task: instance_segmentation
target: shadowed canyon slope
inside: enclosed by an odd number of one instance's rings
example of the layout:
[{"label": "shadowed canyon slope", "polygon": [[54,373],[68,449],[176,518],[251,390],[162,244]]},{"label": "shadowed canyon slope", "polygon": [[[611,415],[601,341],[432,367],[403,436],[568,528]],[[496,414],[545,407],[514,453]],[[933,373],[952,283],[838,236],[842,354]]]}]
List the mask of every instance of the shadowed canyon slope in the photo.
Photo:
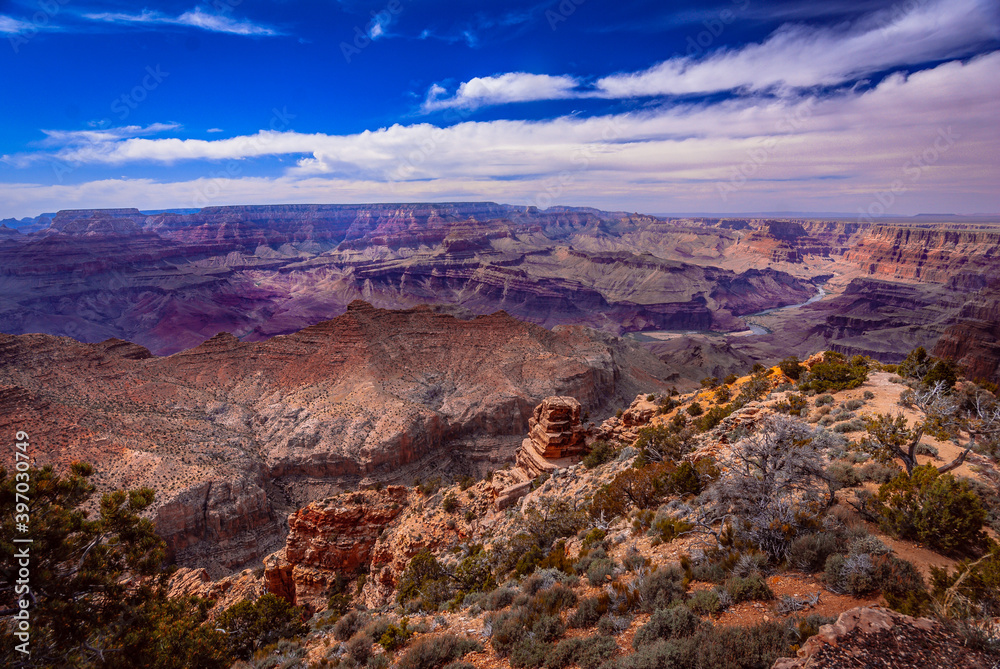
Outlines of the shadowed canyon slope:
[{"label": "shadowed canyon slope", "polygon": [[409,483],[414,477],[454,471],[477,472],[511,458],[527,427],[533,408],[547,395],[568,395],[578,398],[594,416],[624,404],[637,393],[664,389],[668,368],[645,350],[609,335],[578,326],[561,326],[550,331],[500,313],[463,320],[425,307],[402,311],[381,310],[361,301],[350,304],[345,314],[292,334],[254,343],[242,343],[230,334],[219,334],[195,348],[166,357],[153,357],[146,348],[115,339],[91,345],[48,335],[0,335],[0,429],[29,431],[37,465],[83,460],[96,464],[101,488],[149,485],[158,491],[157,527],[180,562],[221,569],[241,566],[273,550],[280,541],[287,512],[363,479]]}]

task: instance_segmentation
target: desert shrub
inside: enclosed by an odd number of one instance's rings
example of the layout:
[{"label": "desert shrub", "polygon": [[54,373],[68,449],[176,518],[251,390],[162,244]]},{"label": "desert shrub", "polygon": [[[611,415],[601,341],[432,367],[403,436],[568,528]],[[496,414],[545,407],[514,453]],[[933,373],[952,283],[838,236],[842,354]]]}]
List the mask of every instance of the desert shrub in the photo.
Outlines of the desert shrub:
[{"label": "desert shrub", "polygon": [[900,559],[893,555],[885,555],[874,558],[874,574],[876,583],[889,607],[906,615],[917,616],[923,615],[929,608],[931,599],[922,576],[917,568],[911,562]]},{"label": "desert shrub", "polygon": [[848,362],[842,354],[827,350],[822,361],[813,365],[805,381],[800,387],[822,393],[827,392],[834,393],[843,390],[857,388],[867,380],[870,361],[862,356],[855,356]]},{"label": "desert shrub", "polygon": [[688,461],[684,461],[678,465],[676,469],[668,474],[663,484],[666,494],[681,495],[699,495],[703,488],[702,479],[696,465]]},{"label": "desert shrub", "polygon": [[739,603],[744,601],[763,600],[770,600],[774,598],[774,595],[761,575],[752,575],[747,577],[735,576],[730,576],[725,582],[723,587],[732,599],[734,603]]},{"label": "desert shrub", "polygon": [[617,635],[629,628],[631,621],[629,618],[609,613],[601,617],[598,621],[598,629],[601,634],[610,635]]},{"label": "desert shrub", "polygon": [[372,638],[363,633],[358,633],[350,638],[345,645],[346,655],[360,665],[366,664],[372,654]]},{"label": "desert shrub", "polygon": [[732,394],[730,389],[727,385],[722,385],[715,389],[713,396],[714,401],[718,404],[724,404],[728,402],[732,399]]},{"label": "desert shrub", "polygon": [[459,503],[457,497],[452,493],[450,492],[443,497],[442,506],[443,510],[448,513],[452,513],[459,508]]},{"label": "desert shrub", "polygon": [[443,579],[445,575],[444,570],[434,555],[425,550],[415,555],[409,562],[400,579],[397,590],[397,601],[404,603],[419,596],[425,585],[431,582]]},{"label": "desert shrub", "polygon": [[334,638],[340,641],[346,641],[363,629],[371,620],[370,616],[366,613],[356,610],[351,610],[340,618],[334,626],[333,630]]},{"label": "desert shrub", "polygon": [[701,386],[706,389],[710,389],[714,388],[719,385],[719,381],[717,377],[705,377],[700,382]]},{"label": "desert shrub", "polygon": [[860,399],[852,399],[845,402],[844,407],[849,411],[855,411],[863,406],[864,406],[864,401]]},{"label": "desert shrub", "polygon": [[708,615],[716,613],[722,610],[722,603],[717,592],[714,590],[699,590],[691,594],[686,603],[689,608],[696,613],[703,615]]},{"label": "desert shrub", "polygon": [[690,451],[693,444],[693,436],[685,421],[677,419],[678,415],[683,418],[683,414],[678,413],[671,422],[666,425],[653,425],[645,427],[639,430],[634,445],[641,453],[644,462],[677,461]]},{"label": "desert shrub", "polygon": [[918,443],[915,448],[914,451],[916,455],[920,455],[929,456],[935,458],[939,457],[939,450],[932,445],[924,443]]},{"label": "desert shrub", "polygon": [[684,579],[684,573],[675,567],[665,568],[661,567],[642,578],[638,586],[643,610],[649,612],[668,607],[673,601],[682,599],[685,592]]},{"label": "desert shrub", "polygon": [[456,660],[444,665],[444,669],[475,669],[475,666],[471,663],[460,660]]},{"label": "desert shrub", "polygon": [[859,486],[862,480],[859,472],[854,466],[847,462],[841,461],[836,461],[827,466],[826,473],[838,488],[851,488]]},{"label": "desert shrub", "polygon": [[383,648],[388,651],[393,651],[405,644],[413,635],[415,631],[408,624],[408,619],[404,616],[397,625],[397,623],[391,623],[377,636],[372,635]]},{"label": "desert shrub", "polygon": [[598,595],[581,599],[576,610],[569,619],[569,623],[571,627],[580,628],[590,627],[597,623],[609,610],[610,606],[610,596],[603,592]]},{"label": "desert shrub", "polygon": [[481,645],[470,639],[453,634],[434,635],[423,636],[413,643],[398,661],[398,669],[435,669],[460,658],[470,652],[481,650]]},{"label": "desert shrub", "polygon": [[682,533],[694,527],[687,522],[668,515],[657,515],[654,520],[648,533],[651,536],[656,536],[664,543],[668,543],[672,541]]},{"label": "desert shrub", "polygon": [[461,594],[491,591],[496,585],[492,567],[491,555],[478,546],[476,550],[466,557],[455,567],[453,579]]},{"label": "desert shrub", "polygon": [[757,552],[739,553],[729,572],[733,575],[741,577],[762,576],[768,573],[769,569],[769,560],[767,555]]},{"label": "desert shrub", "polygon": [[853,419],[837,424],[833,427],[833,431],[840,434],[856,432],[866,429],[866,423],[863,419],[853,418]]},{"label": "desert shrub", "polygon": [[779,368],[785,375],[794,380],[798,380],[803,370],[803,366],[799,362],[798,358],[794,356],[790,356],[781,361],[778,365]]},{"label": "desert shrub", "polygon": [[835,401],[832,395],[828,394],[824,394],[816,398],[814,402],[816,407],[822,407],[825,405],[832,405]]},{"label": "desert shrub", "polygon": [[610,577],[614,575],[616,568],[616,563],[612,560],[608,558],[592,561],[587,569],[586,574],[588,579],[592,585],[601,585]]},{"label": "desert shrub", "polygon": [[589,514],[594,518],[602,517],[607,520],[623,515],[631,508],[645,509],[656,505],[664,496],[668,474],[676,469],[670,462],[662,462],[654,465],[649,465],[639,468],[630,468],[618,473],[611,482],[600,489],[594,496],[589,509]]},{"label": "desert shrub", "polygon": [[723,378],[723,383],[727,385],[731,385],[736,382],[739,378],[738,374],[732,373]]},{"label": "desert shrub", "polygon": [[711,430],[717,426],[736,409],[731,405],[717,406],[712,407],[697,421],[697,425],[700,431],[705,432]]},{"label": "desert shrub", "polygon": [[875,394],[871,391],[870,391],[865,390],[862,396],[864,400],[871,400],[875,398]]},{"label": "desert shrub", "polygon": [[807,573],[814,573],[823,570],[830,555],[835,554],[841,548],[840,537],[830,532],[816,532],[801,535],[794,540],[789,548],[788,563],[795,568]]},{"label": "desert shrub", "polygon": [[904,538],[914,539],[946,552],[976,550],[984,545],[985,537],[982,527],[986,519],[986,512],[967,483],[958,479],[949,473],[940,474],[934,466],[927,465],[914,468],[912,477],[902,473],[891,481],[882,485],[876,498],[871,502],[870,507],[884,530]]},{"label": "desert shrub", "polygon": [[648,566],[650,562],[649,558],[645,557],[634,545],[629,547],[622,559],[622,565],[626,571],[633,572]]},{"label": "desert shrub", "polygon": [[701,623],[700,618],[684,605],[667,609],[659,609],[654,612],[648,623],[638,629],[633,639],[633,647],[637,649],[661,639],[667,640],[689,636],[695,633]]},{"label": "desert shrub", "polygon": [[[989,626],[996,617],[1000,616],[1000,545],[993,543],[988,553],[977,560],[962,560],[952,572],[946,568],[931,567],[931,578],[934,596],[942,613],[958,621],[973,623],[980,621]],[[994,629],[993,636],[998,635]]]},{"label": "desert shrub", "polygon": [[578,600],[577,596],[572,589],[562,584],[558,584],[537,593],[528,601],[527,606],[529,610],[539,615],[556,615],[564,609],[575,606]]},{"label": "desert shrub", "polygon": [[534,639],[544,642],[552,641],[562,636],[566,632],[566,627],[558,615],[543,614],[537,618],[531,628],[531,634]]},{"label": "desert shrub", "polygon": [[607,532],[600,528],[593,528],[585,535],[582,541],[582,548],[589,549],[599,545],[603,545]]},{"label": "desert shrub", "polygon": [[879,462],[867,462],[860,469],[860,474],[863,480],[878,483],[887,483],[902,473],[901,468],[893,464],[887,464]]},{"label": "desert shrub", "polygon": [[593,636],[595,637],[583,638],[565,639],[558,642],[549,652],[545,664],[548,669],[562,669],[567,666],[575,664],[585,669],[598,669],[618,648],[613,638],[606,636]]},{"label": "desert shrub", "polygon": [[616,454],[616,449],[606,441],[602,440],[598,440],[591,445],[589,453],[581,460],[587,469],[593,469],[613,459]]},{"label": "desert shrub", "polygon": [[262,596],[255,601],[243,600],[227,608],[215,621],[215,626],[226,631],[225,642],[234,657],[248,660],[256,650],[283,639],[302,635],[308,632],[308,627],[301,622],[301,609],[294,607],[284,599],[269,593]]},{"label": "desert shrub", "polygon": [[690,416],[695,417],[702,415],[704,412],[704,410],[700,403],[696,401],[687,407],[686,411]]},{"label": "desert shrub", "polygon": [[704,626],[691,636],[669,640],[658,640],[651,644],[638,649],[633,653],[620,659],[616,666],[620,669],[740,669],[764,669],[771,666],[776,658],[791,654],[790,640],[793,635],[784,624],[777,622],[767,622],[751,627],[716,627]]},{"label": "desert shrub", "polygon": [[495,611],[510,605],[514,600],[517,593],[516,589],[508,587],[500,587],[488,593],[480,600],[479,604],[483,610]]}]

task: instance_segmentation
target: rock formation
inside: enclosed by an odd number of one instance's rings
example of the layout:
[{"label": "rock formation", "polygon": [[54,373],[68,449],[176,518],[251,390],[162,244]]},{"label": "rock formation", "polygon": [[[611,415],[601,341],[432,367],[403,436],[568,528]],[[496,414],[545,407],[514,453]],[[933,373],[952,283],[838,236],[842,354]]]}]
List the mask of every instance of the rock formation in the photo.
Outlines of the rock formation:
[{"label": "rock formation", "polygon": [[326,607],[327,591],[338,576],[352,575],[362,566],[368,567],[372,550],[383,529],[399,515],[406,503],[407,489],[400,486],[391,486],[383,491],[363,491],[348,493],[310,504],[293,513],[288,519],[289,531],[284,548],[265,559],[264,582],[267,590],[284,598],[296,605],[308,605],[314,609]]},{"label": "rock formation", "polygon": [[561,466],[566,466],[587,451],[586,439],[589,433],[585,426],[581,424],[581,405],[574,397],[546,397],[535,409],[529,421],[528,437],[524,439],[517,453],[517,465],[531,476],[550,472]]},{"label": "rock formation", "polygon": [[948,669],[959,667],[966,669],[991,669],[996,667],[996,657],[967,648],[960,639],[946,631],[939,622],[926,618],[914,618],[887,609],[862,607],[842,612],[835,623],[821,626],[819,633],[809,638],[798,652],[795,659],[783,658],[776,661],[771,669],[838,669],[844,667],[882,667],[886,669],[909,669],[917,667],[928,669]]},{"label": "rock formation", "polygon": [[356,301],[344,315],[292,334],[253,344],[223,333],[194,348],[165,358],[152,357],[147,349],[115,339],[93,345],[45,335],[0,335],[0,428],[10,432],[30,426],[37,465],[88,461],[96,465],[98,488],[149,486],[157,490],[156,524],[178,563],[206,567],[214,576],[252,563],[281,546],[284,519],[294,509],[365,482],[408,483],[417,477],[445,473],[481,473],[511,459],[528,428],[533,408],[547,396],[577,396],[596,415],[648,388],[660,388],[669,368],[634,344],[583,327],[558,327],[553,332],[500,313],[463,320],[426,307],[390,312]]}]

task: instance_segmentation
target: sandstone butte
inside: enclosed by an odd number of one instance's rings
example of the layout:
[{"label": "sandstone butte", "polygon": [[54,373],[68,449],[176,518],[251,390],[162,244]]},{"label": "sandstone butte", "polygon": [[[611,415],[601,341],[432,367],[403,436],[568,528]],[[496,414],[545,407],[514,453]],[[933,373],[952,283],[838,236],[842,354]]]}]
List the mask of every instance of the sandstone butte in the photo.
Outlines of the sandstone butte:
[{"label": "sandstone butte", "polygon": [[95,464],[101,490],[147,485],[157,490],[156,525],[179,564],[207,568],[214,576],[255,563],[282,544],[288,512],[336,492],[375,482],[409,484],[414,478],[459,472],[481,474],[511,459],[529,426],[535,406],[546,396],[574,396],[594,417],[611,412],[639,392],[666,388],[667,366],[638,346],[583,327],[561,326],[549,330],[519,321],[504,313],[462,319],[424,307],[390,312],[357,300],[340,317],[262,342],[243,342],[224,332],[190,350],[158,358],[142,347],[115,339],[91,345],[48,335],[0,335],[0,429],[30,429],[36,465],[84,460]]}]

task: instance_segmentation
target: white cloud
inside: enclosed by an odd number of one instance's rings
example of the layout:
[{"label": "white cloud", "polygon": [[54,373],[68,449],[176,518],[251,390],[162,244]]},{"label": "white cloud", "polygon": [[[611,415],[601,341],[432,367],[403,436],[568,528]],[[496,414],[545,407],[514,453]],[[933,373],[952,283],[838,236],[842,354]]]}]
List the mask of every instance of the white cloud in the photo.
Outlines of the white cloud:
[{"label": "white cloud", "polygon": [[274,36],[282,34],[275,29],[248,21],[241,21],[226,16],[204,12],[199,6],[194,9],[183,13],[177,17],[171,17],[155,11],[144,10],[139,14],[109,13],[111,12],[83,14],[84,18],[95,21],[119,24],[175,25],[198,28],[206,31],[247,36]]},{"label": "white cloud", "polygon": [[0,15],[0,34],[15,35],[30,29],[36,28],[30,23],[4,15]]},{"label": "white cloud", "polygon": [[[929,0],[901,5],[872,15],[852,26],[815,27],[802,24],[784,24],[763,42],[708,53],[674,57],[645,70],[602,77],[591,86],[584,86],[578,78],[517,72],[474,78],[461,84],[452,96],[437,83],[429,90],[422,108],[425,113],[447,108],[474,109],[485,106],[535,100],[596,97],[616,99],[709,93],[734,90],[749,93],[778,89],[785,90],[837,85],[888,69],[970,55],[976,47],[1000,39],[1000,10],[992,0]],[[716,38],[703,30],[708,39],[707,50]]]},{"label": "white cloud", "polygon": [[[349,135],[262,131],[253,135],[214,140],[101,136],[91,143],[66,145],[53,154],[61,160],[103,165],[207,161],[203,175],[219,174],[218,161],[270,156],[298,156],[298,163],[279,177],[205,178],[172,183],[143,180],[104,180],[69,186],[0,185],[4,215],[26,215],[58,207],[135,206],[142,208],[247,203],[485,199],[524,204],[577,204],[642,211],[855,210],[900,179],[906,191],[898,195],[891,213],[1000,211],[997,119],[1000,115],[1000,51],[965,62],[955,61],[909,75],[892,75],[870,91],[845,91],[835,96],[776,99],[735,99],[720,104],[662,108],[636,113],[588,118],[569,117],[540,121],[464,122],[444,129],[426,123],[391,127]],[[911,179],[909,172],[943,132],[958,140]],[[721,192],[734,182],[740,186],[722,198]]]},{"label": "white cloud", "polygon": [[798,88],[836,84],[894,67],[968,55],[971,48],[999,37],[996,5],[988,0],[949,0],[913,5],[911,12],[874,15],[856,27],[813,27],[796,24],[785,25],[760,44],[753,44],[734,50],[721,50],[705,58],[676,57],[641,72],[612,75],[598,80],[595,87],[598,95],[613,98],[701,93],[738,89],[758,91],[776,87]]},{"label": "white cloud", "polygon": [[427,112],[453,108],[464,109],[472,109],[492,105],[540,100],[565,99],[577,96],[578,80],[572,77],[533,74],[521,72],[514,72],[486,77],[477,77],[461,84],[452,97],[446,97],[448,91],[438,84],[431,85],[422,109]]}]

